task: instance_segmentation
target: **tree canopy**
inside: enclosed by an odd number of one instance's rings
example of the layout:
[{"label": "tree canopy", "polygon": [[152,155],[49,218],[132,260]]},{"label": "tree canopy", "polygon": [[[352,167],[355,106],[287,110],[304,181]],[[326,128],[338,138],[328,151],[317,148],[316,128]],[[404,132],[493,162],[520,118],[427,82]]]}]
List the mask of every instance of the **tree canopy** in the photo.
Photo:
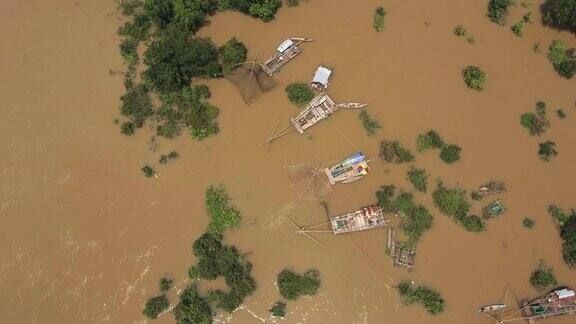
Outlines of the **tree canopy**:
[{"label": "tree canopy", "polygon": [[542,23],[549,26],[560,29],[565,29],[576,33],[576,0],[547,0],[541,5],[542,19]]},{"label": "tree canopy", "polygon": [[314,269],[310,269],[303,274],[305,275],[300,275],[287,269],[283,269],[277,276],[278,287],[281,295],[288,300],[295,300],[299,297],[305,295],[312,295],[316,294],[320,286],[320,282],[319,272]]}]

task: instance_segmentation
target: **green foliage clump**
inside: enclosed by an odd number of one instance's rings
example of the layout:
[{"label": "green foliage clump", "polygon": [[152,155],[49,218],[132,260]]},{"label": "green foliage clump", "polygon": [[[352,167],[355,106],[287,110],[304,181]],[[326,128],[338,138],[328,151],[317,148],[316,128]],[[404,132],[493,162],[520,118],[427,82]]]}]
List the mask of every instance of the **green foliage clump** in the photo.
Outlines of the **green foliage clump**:
[{"label": "green foliage clump", "polygon": [[195,241],[193,245],[193,251],[199,262],[193,271],[188,270],[190,274],[202,279],[213,280],[220,276],[224,276],[225,282],[229,289],[228,293],[218,290],[214,290],[209,293],[211,302],[217,307],[229,312],[231,312],[240,306],[245,298],[253,293],[256,288],[256,283],[251,275],[252,265],[238,251],[234,246],[229,246],[222,243],[222,238],[221,234],[207,232]]},{"label": "green foliage clump", "polygon": [[413,161],[414,157],[410,151],[402,147],[399,141],[395,140],[383,140],[380,144],[379,156],[383,162],[394,163],[399,164]]},{"label": "green foliage clump", "polygon": [[163,293],[165,293],[170,290],[172,286],[174,281],[173,280],[171,277],[164,277],[160,279],[159,284],[159,290]]},{"label": "green foliage clump", "polygon": [[547,162],[551,160],[554,156],[558,155],[558,153],[555,148],[556,145],[555,142],[549,140],[539,144],[539,150],[538,152],[540,159]]},{"label": "green foliage clump", "polygon": [[404,304],[409,305],[415,303],[419,303],[424,306],[429,313],[433,315],[438,314],[443,312],[445,307],[445,303],[439,292],[433,289],[427,287],[421,286],[414,288],[409,281],[404,281],[398,284],[397,288]]},{"label": "green foliage clump", "polygon": [[234,37],[233,37],[218,49],[218,52],[220,57],[223,73],[226,74],[236,69],[239,65],[241,63],[245,62],[247,57],[247,49],[245,45]]},{"label": "green foliage clump", "polygon": [[164,311],[169,308],[170,304],[168,299],[165,294],[164,295],[156,296],[149,299],[147,301],[144,308],[143,313],[147,318],[151,319],[155,319]]},{"label": "green foliage clump", "polygon": [[382,31],[384,28],[386,12],[384,8],[380,6],[375,9],[375,11],[373,17],[373,25],[374,29],[378,32]]},{"label": "green foliage clump", "polygon": [[162,32],[159,37],[151,42],[144,54],[144,62],[148,68],[142,74],[144,80],[152,86],[154,90],[160,93],[168,93],[175,92],[189,87],[192,77],[216,77],[221,75],[221,67],[218,58],[218,51],[210,38],[190,38],[190,36],[181,26],[173,25]]},{"label": "green foliage clump", "polygon": [[521,115],[520,120],[521,125],[529,130],[530,135],[534,136],[542,134],[550,125],[546,117],[546,103],[542,101],[538,101],[536,104],[536,113],[530,112],[525,113]]},{"label": "green foliage clump", "polygon": [[528,12],[524,15],[523,14],[522,20],[526,23],[532,23],[532,12],[530,12],[532,11]]},{"label": "green foliage clump", "polygon": [[139,128],[143,126],[146,119],[154,114],[152,107],[151,99],[149,95],[147,86],[143,84],[139,84],[128,89],[128,91],[121,98],[122,104],[120,110],[122,115],[130,119],[130,123],[123,123],[121,127],[122,132],[127,135],[130,135],[134,133],[135,128]]},{"label": "green foliage clump", "polygon": [[208,226],[208,231],[211,233],[215,233],[222,234],[226,229],[237,225],[240,221],[240,214],[238,210],[229,204],[230,199],[223,186],[209,186],[205,193],[205,207],[207,212],[210,217],[210,222]]},{"label": "green foliage clump", "polygon": [[530,229],[534,228],[535,224],[535,221],[529,218],[524,218],[522,222],[523,226],[526,228]]},{"label": "green foliage clump", "polygon": [[177,323],[182,324],[187,323],[208,324],[212,324],[214,314],[212,308],[207,299],[200,295],[198,292],[196,284],[189,284],[181,294],[179,298],[179,303],[173,308],[173,313]]},{"label": "green foliage clump", "polygon": [[286,313],[286,303],[280,301],[276,301],[271,307],[269,310],[270,313],[275,317],[281,317],[281,318],[285,317]]},{"label": "green foliage clump", "polygon": [[509,12],[508,10],[510,6],[514,3],[513,0],[490,0],[488,4],[488,16],[492,22],[502,25],[504,25]]},{"label": "green foliage clump", "polygon": [[576,33],[576,0],[546,0],[541,7],[542,17],[542,23],[549,26],[560,29],[565,29]]},{"label": "green foliage clump", "polygon": [[485,223],[477,216],[468,214],[470,207],[470,205],[465,196],[465,191],[458,188],[447,188],[439,181],[437,188],[432,194],[435,206],[444,214],[450,217],[468,231],[475,232],[479,232],[485,230]]},{"label": "green foliage clump", "polygon": [[414,202],[412,194],[402,192],[395,197],[395,186],[382,186],[380,191],[376,192],[378,203],[383,209],[385,213],[397,213],[401,218],[403,231],[409,238],[408,246],[414,247],[426,231],[433,226],[433,218],[425,207]]},{"label": "green foliage clump", "polygon": [[313,99],[314,95],[313,91],[310,88],[306,83],[299,82],[297,83],[293,83],[286,86],[285,89],[289,100],[294,104],[299,107],[303,107],[307,104]]},{"label": "green foliage clump", "polygon": [[316,295],[321,283],[318,270],[310,269],[305,272],[304,275],[300,275],[287,269],[283,269],[277,276],[278,287],[281,295],[288,300],[295,300],[299,297],[305,295]]},{"label": "green foliage clump", "polygon": [[260,18],[263,22],[268,22],[274,19],[277,11],[282,5],[282,0],[263,0],[252,4],[249,8],[249,14],[253,17]]},{"label": "green foliage clump", "polygon": [[566,220],[563,224],[560,229],[560,235],[563,240],[562,249],[564,259],[566,263],[572,267],[576,266],[576,211],[572,209],[571,215],[567,216]]},{"label": "green foliage clump", "polygon": [[445,163],[450,164],[454,163],[455,162],[460,159],[460,156],[461,148],[456,145],[452,144],[451,145],[447,145],[443,146],[440,153],[440,157]]},{"label": "green foliage clump", "polygon": [[445,144],[439,134],[435,130],[431,130],[423,134],[418,135],[416,142],[417,151],[422,153],[430,149],[438,149],[442,148]]},{"label": "green foliage clump", "polygon": [[511,26],[511,30],[515,36],[516,35],[517,37],[521,37],[523,36],[524,20],[520,20],[522,21],[518,21],[518,22]]},{"label": "green foliage clump", "polygon": [[138,63],[138,57],[137,50],[138,42],[132,38],[126,38],[121,41],[119,46],[121,55],[130,69],[134,69],[136,64]]},{"label": "green foliage clump", "polygon": [[546,266],[544,262],[541,260],[539,265],[537,269],[533,271],[530,278],[530,282],[533,287],[538,291],[542,291],[546,289],[557,285],[556,277],[553,272],[552,268]]},{"label": "green foliage clump", "polygon": [[557,116],[562,119],[564,119],[566,116],[566,114],[563,109],[557,109],[556,112]]},{"label": "green foliage clump", "polygon": [[168,154],[163,154],[160,156],[159,163],[161,164],[165,164],[169,162],[170,160],[178,158],[179,154],[177,153],[179,152],[173,151]]},{"label": "green foliage clump", "polygon": [[149,178],[155,175],[155,171],[151,166],[147,165],[145,165],[145,166],[141,168],[141,170],[145,176]]},{"label": "green foliage clump", "polygon": [[407,173],[407,178],[412,184],[417,191],[425,193],[427,190],[428,175],[426,173],[424,169],[418,169],[413,166],[412,165],[410,169]]},{"label": "green foliage clump", "polygon": [[362,124],[367,133],[368,136],[374,135],[378,129],[382,128],[381,127],[377,121],[371,118],[366,109],[364,109],[359,113],[359,118],[362,122]]},{"label": "green foliage clump", "polygon": [[286,0],[286,3],[288,7],[293,7],[298,6],[300,5],[300,1],[298,0]]},{"label": "green foliage clump", "polygon": [[554,40],[549,48],[549,51],[547,56],[549,60],[558,74],[567,79],[571,79],[576,73],[576,59],[572,59],[567,53],[564,42],[561,40]]},{"label": "green foliage clump", "polygon": [[460,24],[458,24],[453,30],[453,32],[456,36],[461,37],[465,36],[467,35],[467,31],[466,27]]},{"label": "green foliage clump", "polygon": [[462,74],[464,79],[464,81],[469,88],[480,91],[483,90],[486,79],[486,73],[476,66],[467,66],[462,70]]}]

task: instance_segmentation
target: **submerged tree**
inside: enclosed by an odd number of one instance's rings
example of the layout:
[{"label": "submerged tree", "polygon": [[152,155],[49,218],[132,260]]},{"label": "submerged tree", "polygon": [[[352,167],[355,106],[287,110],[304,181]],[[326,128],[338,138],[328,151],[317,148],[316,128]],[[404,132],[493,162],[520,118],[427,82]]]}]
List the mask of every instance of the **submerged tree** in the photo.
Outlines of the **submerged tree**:
[{"label": "submerged tree", "polygon": [[278,287],[281,295],[288,300],[295,300],[299,297],[305,295],[315,295],[320,287],[320,282],[319,272],[314,269],[307,270],[304,275],[300,275],[287,269],[283,269],[277,276]]},{"label": "submerged tree", "polygon": [[164,295],[156,296],[151,298],[146,302],[145,307],[143,311],[143,314],[150,319],[155,319],[164,311],[169,308],[170,304],[168,299],[165,294]]},{"label": "submerged tree", "polygon": [[510,6],[514,3],[513,0],[490,0],[488,3],[488,16],[492,22],[502,25],[504,25],[509,12],[508,10]]},{"label": "submerged tree", "polygon": [[480,91],[483,90],[486,79],[486,73],[476,66],[467,66],[462,70],[462,74],[464,79],[464,81],[469,88]]},{"label": "submerged tree", "polygon": [[458,188],[447,188],[439,181],[437,188],[432,194],[435,205],[441,212],[450,217],[468,231],[477,232],[483,231],[485,228],[484,222],[477,216],[468,214],[470,207],[470,203],[466,200],[465,191]]},{"label": "submerged tree", "polygon": [[269,311],[273,316],[278,317],[284,317],[286,314],[286,303],[280,301],[276,301],[271,307],[269,310]]},{"label": "submerged tree", "polygon": [[373,25],[374,29],[378,32],[382,31],[384,28],[385,19],[386,13],[385,9],[381,6],[380,6],[378,7],[377,7],[374,13],[373,20]]},{"label": "submerged tree", "polygon": [[221,46],[218,50],[224,74],[226,74],[236,69],[239,65],[241,63],[245,62],[247,57],[247,49],[245,45],[234,37]]},{"label": "submerged tree", "polygon": [[546,290],[544,289],[550,288],[557,285],[556,277],[553,272],[552,268],[549,267],[541,260],[536,270],[532,272],[530,279],[530,283],[536,290],[541,291]]},{"label": "submerged tree", "polygon": [[542,14],[542,23],[549,26],[556,28],[569,30],[576,33],[576,0],[546,0],[540,7]]},{"label": "submerged tree", "polygon": [[398,284],[397,288],[400,295],[404,304],[409,305],[414,303],[418,303],[424,306],[429,313],[433,315],[438,314],[443,312],[445,307],[445,303],[439,292],[431,288],[421,286],[414,288],[409,281],[403,281]]},{"label": "submerged tree", "polygon": [[297,83],[293,83],[286,86],[285,89],[289,100],[294,104],[299,107],[303,107],[310,102],[314,98],[314,94],[310,88],[306,83],[298,82]]},{"label": "submerged tree", "polygon": [[555,148],[556,145],[555,142],[549,140],[539,144],[539,150],[538,152],[540,159],[547,162],[551,160],[554,156],[558,155],[558,153]]}]

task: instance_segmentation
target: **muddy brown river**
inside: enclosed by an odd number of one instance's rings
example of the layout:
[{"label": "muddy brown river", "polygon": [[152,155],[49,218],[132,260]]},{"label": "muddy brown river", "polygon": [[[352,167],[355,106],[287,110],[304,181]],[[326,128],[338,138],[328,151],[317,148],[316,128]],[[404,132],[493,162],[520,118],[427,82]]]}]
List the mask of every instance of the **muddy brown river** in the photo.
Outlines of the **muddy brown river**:
[{"label": "muddy brown river", "polygon": [[[308,81],[320,63],[335,67],[329,92],[336,101],[364,101],[383,128],[368,138],[355,111],[341,111],[311,129],[308,136],[290,134],[267,150],[259,146],[277,123],[298,112],[280,86],[246,107],[233,86],[223,79],[207,81],[214,96],[209,100],[220,108],[221,133],[198,144],[185,135],[171,141],[158,138],[159,151],[151,152],[147,147],[152,133],[147,127],[132,137],[123,136],[112,122],[118,115],[123,78],[108,71],[122,69],[116,31],[122,20],[112,0],[0,1],[0,152],[0,288],[4,301],[0,307],[0,323],[146,323],[141,311],[147,298],[158,293],[157,282],[164,273],[173,275],[177,284],[168,297],[175,303],[177,291],[187,284],[186,268],[195,262],[190,244],[205,230],[208,220],[204,211],[203,192],[209,184],[223,183],[242,215],[241,226],[226,233],[226,240],[248,254],[259,287],[239,311],[218,316],[220,322],[241,323],[280,322],[269,317],[268,308],[279,296],[275,283],[276,274],[286,266],[301,272],[313,266],[321,272],[322,284],[319,295],[288,303],[287,323],[491,323],[475,311],[480,306],[501,301],[507,284],[511,286],[508,302],[539,295],[529,284],[529,276],[541,258],[553,268],[560,284],[576,288],[576,274],[563,263],[558,232],[546,209],[553,202],[566,210],[576,207],[576,81],[559,78],[544,55],[552,39],[564,39],[570,47],[576,45],[574,35],[542,27],[539,23],[527,24],[522,39],[485,18],[486,1],[384,1],[387,12],[385,30],[379,34],[372,30],[372,13],[381,1],[310,0],[294,8],[282,7],[275,21],[267,24],[235,12],[218,13],[199,34],[212,37],[218,45],[235,35],[248,46],[251,56],[267,57],[285,37],[310,37],[315,41],[302,45],[303,52],[278,73],[282,82]],[[415,272],[396,270],[385,254],[386,231],[381,229],[339,236],[314,234],[327,248],[302,238],[295,242],[284,217],[289,211],[296,222],[303,224],[318,205],[318,201],[295,206],[282,166],[318,159],[329,165],[358,150],[376,158],[380,139],[398,139],[414,152],[417,134],[435,128],[446,141],[463,147],[462,160],[452,165],[444,164],[435,153],[416,154],[416,166],[428,170],[433,188],[436,179],[471,190],[491,179],[503,179],[509,191],[500,197],[508,209],[505,215],[487,222],[487,230],[480,234],[468,233],[434,208],[430,194],[415,193],[415,200],[427,206],[434,216],[434,225],[419,244]],[[376,202],[374,192],[382,185],[392,184],[410,191],[405,175],[409,165],[385,165],[377,159],[372,162],[372,174],[358,182],[335,187],[337,195],[325,199],[333,216]],[[432,317],[419,305],[403,306],[393,285],[406,279],[438,289],[446,301],[445,313]],[[536,100],[546,100],[552,126],[543,136],[531,137],[519,123],[520,114],[533,109]],[[488,73],[484,92],[468,90],[459,73],[465,65],[478,65]],[[174,149],[182,156],[175,163],[157,167],[159,179],[144,178],[139,168]],[[537,158],[538,142],[553,139],[560,154],[549,164]],[[526,11],[534,11],[534,22],[540,19],[535,0],[530,8],[512,7],[509,22],[517,21]],[[451,33],[459,22],[467,26],[477,43],[471,44]],[[521,222],[527,216],[537,221],[534,230],[523,229]],[[553,111],[562,106],[568,118],[559,120]],[[543,53],[533,53],[532,46],[541,39]],[[576,318],[565,317],[548,322],[573,323]],[[155,322],[173,323],[170,312]],[[473,201],[473,211],[478,213],[483,205]]]}]

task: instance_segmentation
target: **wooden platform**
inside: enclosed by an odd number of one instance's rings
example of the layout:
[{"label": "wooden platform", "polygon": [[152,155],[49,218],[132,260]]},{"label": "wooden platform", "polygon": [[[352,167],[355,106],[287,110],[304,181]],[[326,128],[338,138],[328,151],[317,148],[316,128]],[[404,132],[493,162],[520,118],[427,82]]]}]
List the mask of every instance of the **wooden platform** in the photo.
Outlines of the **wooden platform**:
[{"label": "wooden platform", "polygon": [[378,228],[385,226],[388,222],[385,218],[382,208],[379,206],[367,206],[369,207],[364,207],[354,212],[343,215],[332,217],[330,220],[332,230],[335,235],[340,234],[360,231]]},{"label": "wooden platform", "polygon": [[273,56],[267,60],[265,62],[262,67],[264,71],[267,75],[271,76],[278,70],[301,52],[298,46],[299,42],[296,42],[282,53],[278,52]]},{"label": "wooden platform", "polygon": [[542,297],[532,300],[522,300],[521,305],[524,315],[529,323],[533,323],[537,320],[558,316],[576,314],[576,296],[561,298],[557,295],[558,290],[553,292]]},{"label": "wooden platform", "polygon": [[298,115],[289,119],[299,133],[303,134],[306,129],[312,126],[321,120],[326,118],[338,109],[338,107],[330,97],[326,93],[321,93],[313,98],[310,102]]}]

